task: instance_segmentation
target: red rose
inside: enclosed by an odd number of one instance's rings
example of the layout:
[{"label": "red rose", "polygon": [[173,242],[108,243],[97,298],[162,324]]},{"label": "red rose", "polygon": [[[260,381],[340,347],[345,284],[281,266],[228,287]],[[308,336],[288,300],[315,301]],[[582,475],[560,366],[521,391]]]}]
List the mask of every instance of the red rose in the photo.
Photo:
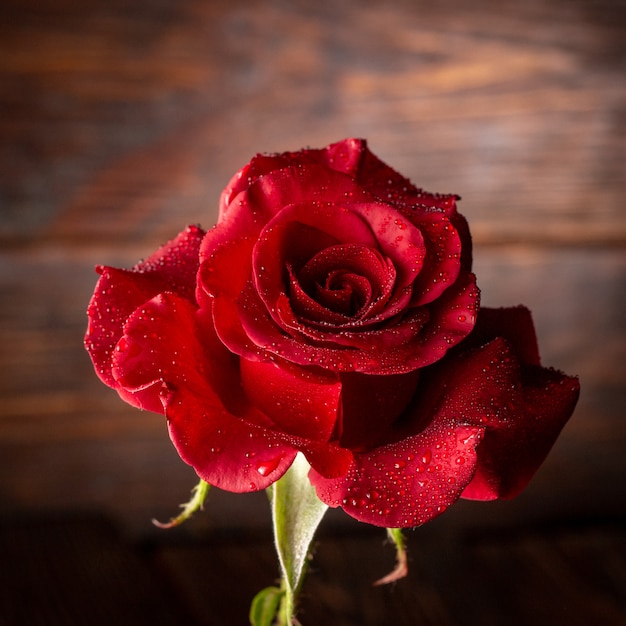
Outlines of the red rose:
[{"label": "red rose", "polygon": [[479,298],[472,273],[469,233],[463,218],[456,212],[454,196],[435,196],[419,190],[371,154],[363,141],[347,140],[321,150],[257,157],[234,177],[221,196],[218,225],[207,233],[193,226],[131,270],[104,268],[90,305],[86,344],[100,377],[132,405],[166,414],[171,437],[182,458],[208,483],[235,492],[263,489],[282,476],[300,450],[311,464],[310,478],[321,500],[369,523],[390,527],[415,526],[432,518],[461,496],[483,499],[511,496],[521,489],[541,462],[576,404],[577,381],[540,367],[531,316],[525,310],[481,311],[474,331]]}]

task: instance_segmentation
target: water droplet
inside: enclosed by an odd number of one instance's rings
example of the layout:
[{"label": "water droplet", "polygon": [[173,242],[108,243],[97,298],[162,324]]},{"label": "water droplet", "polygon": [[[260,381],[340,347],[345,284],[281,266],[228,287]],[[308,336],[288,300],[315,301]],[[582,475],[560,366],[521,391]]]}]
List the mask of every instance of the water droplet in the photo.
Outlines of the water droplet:
[{"label": "water droplet", "polygon": [[116,346],[116,351],[122,353],[126,353],[126,356],[130,358],[137,356],[142,350],[141,346],[135,342],[128,340],[126,336],[122,336]]},{"label": "water droplet", "polygon": [[260,475],[265,477],[275,470],[284,456],[281,455],[273,459],[258,462],[256,466],[257,471]]},{"label": "water droplet", "polygon": [[164,382],[163,383],[159,391],[159,395],[164,405],[168,405],[171,401],[176,391],[176,386],[170,383]]}]

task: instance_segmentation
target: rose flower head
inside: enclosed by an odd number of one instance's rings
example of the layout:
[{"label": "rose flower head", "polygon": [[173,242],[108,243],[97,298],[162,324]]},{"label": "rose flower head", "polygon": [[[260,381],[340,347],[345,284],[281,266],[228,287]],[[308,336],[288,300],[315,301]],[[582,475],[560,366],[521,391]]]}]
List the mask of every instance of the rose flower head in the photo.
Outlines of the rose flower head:
[{"label": "rose flower head", "polygon": [[166,415],[172,441],[181,456],[209,484],[234,492],[261,490],[281,478],[300,451],[311,465],[309,478],[321,500],[371,524],[389,527],[414,527],[436,516],[461,496],[479,499],[507,498],[521,491],[541,463],[573,410],[578,394],[577,380],[541,366],[532,320],[527,309],[479,310],[479,296],[471,266],[471,240],[465,219],[457,212],[455,195],[434,195],[419,189],[372,154],[363,140],[348,139],[323,149],[257,156],[233,177],[220,197],[218,224],[207,232],[191,226],[133,269],[98,268],[101,276],[90,304],[86,345],[100,378],[130,404]]}]

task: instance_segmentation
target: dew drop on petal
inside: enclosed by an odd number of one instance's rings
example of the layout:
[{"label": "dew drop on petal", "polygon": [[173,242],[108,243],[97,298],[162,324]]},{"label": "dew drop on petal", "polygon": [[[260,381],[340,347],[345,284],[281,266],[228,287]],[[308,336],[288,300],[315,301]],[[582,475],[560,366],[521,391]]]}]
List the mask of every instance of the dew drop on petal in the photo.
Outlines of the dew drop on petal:
[{"label": "dew drop on petal", "polygon": [[115,350],[120,353],[125,353],[125,357],[132,358],[138,356],[142,350],[141,346],[137,343],[133,341],[129,341],[125,336],[122,336],[118,342],[116,346]]},{"label": "dew drop on petal", "polygon": [[176,392],[176,386],[170,383],[163,382],[160,390],[159,391],[159,395],[164,405],[168,405],[171,401]]},{"label": "dew drop on petal", "polygon": [[278,466],[283,457],[282,455],[272,459],[258,462],[256,466],[256,470],[260,475],[265,477],[275,470]]}]

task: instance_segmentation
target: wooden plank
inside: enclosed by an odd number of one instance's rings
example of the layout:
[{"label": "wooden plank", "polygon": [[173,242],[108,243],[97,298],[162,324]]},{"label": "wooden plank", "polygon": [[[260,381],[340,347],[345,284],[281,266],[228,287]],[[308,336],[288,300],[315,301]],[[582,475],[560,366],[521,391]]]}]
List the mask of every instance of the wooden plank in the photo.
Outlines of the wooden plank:
[{"label": "wooden plank", "polygon": [[87,623],[100,626],[116,623],[173,626],[183,623],[193,625],[189,614],[157,573],[117,535],[114,529],[104,520],[89,518],[78,518],[37,520],[20,518],[9,523],[5,519],[0,526],[0,559],[2,566],[0,593],[0,623],[6,626],[62,624],[68,626],[82,626]]},{"label": "wooden plank", "polygon": [[[384,530],[365,530],[362,526],[347,533],[320,533],[304,585],[299,616],[303,624],[331,623],[338,626],[394,624],[401,626],[462,626],[469,624],[528,626],[551,626],[556,623],[584,626],[591,623],[601,626],[622,626],[625,622],[626,602],[623,585],[626,560],[624,529],[613,526],[595,526],[566,530],[556,527],[533,530],[509,529],[499,533],[481,536],[452,535],[423,528],[409,534],[410,568],[406,578],[390,586],[372,587],[372,583],[393,567],[393,548],[384,542]],[[264,586],[275,584],[277,566],[270,535],[265,540],[235,535],[226,541],[215,538],[189,545],[160,545],[157,549],[157,561],[185,592],[186,602],[200,624],[244,623],[249,600]]]},{"label": "wooden plank", "polygon": [[218,193],[231,175],[258,151],[273,151],[327,143],[347,135],[366,136],[375,151],[426,189],[459,193],[479,241],[625,242],[626,224],[621,200],[625,190],[625,136],[622,112],[624,101],[624,3],[527,2],[519,4],[446,2],[435,8],[406,3],[328,4],[315,10],[299,4],[266,3],[260,12],[252,1],[229,5],[188,0],[171,5],[140,4],[132,11],[110,3],[92,2],[92,9],[14,6],[0,28],[0,137],[0,200],[3,212],[0,234],[6,245],[41,237],[74,242],[163,240],[189,223],[213,224]]}]

